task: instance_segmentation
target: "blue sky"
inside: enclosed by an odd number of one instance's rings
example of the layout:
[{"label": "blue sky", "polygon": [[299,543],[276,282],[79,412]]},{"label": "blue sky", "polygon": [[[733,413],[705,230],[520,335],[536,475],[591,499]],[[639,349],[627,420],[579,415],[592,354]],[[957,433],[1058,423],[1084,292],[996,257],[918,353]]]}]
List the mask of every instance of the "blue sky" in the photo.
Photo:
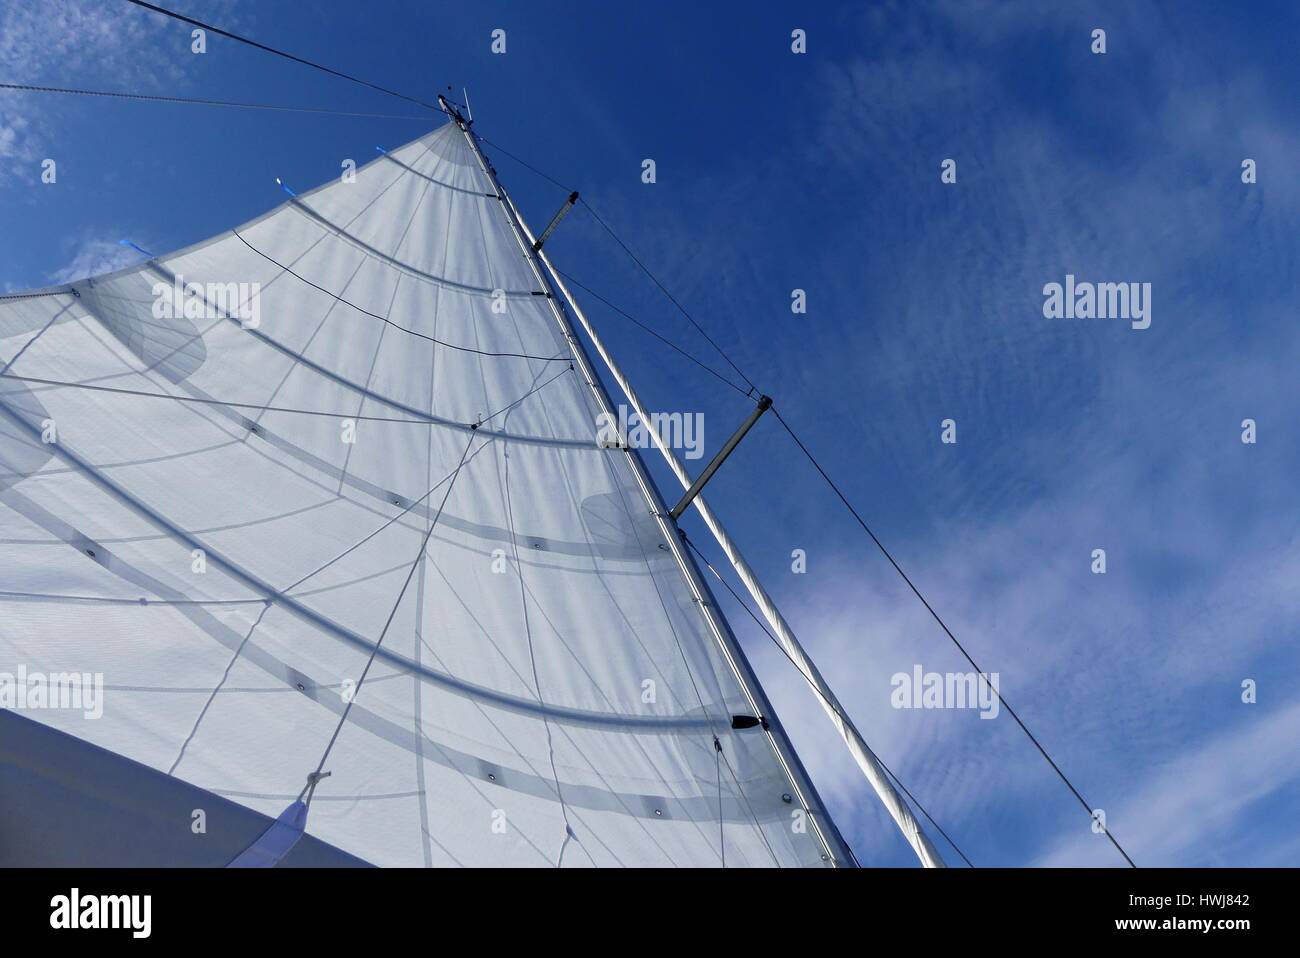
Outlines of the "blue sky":
[{"label": "blue sky", "polygon": [[[479,132],[584,193],[793,423],[964,642],[1141,865],[1300,865],[1300,709],[1297,370],[1298,70],[1291,46],[1300,18],[1291,4],[669,4],[616,12],[612,4],[319,3],[307,18],[296,5],[227,0],[176,0],[178,9],[425,99],[468,86]],[[888,702],[895,671],[963,669],[958,654],[777,428],[765,419],[715,481],[710,497],[873,745],[978,865],[1117,864],[1119,858],[1005,714],[989,722],[968,711],[895,711]],[[136,261],[123,237],[159,254],[222,231],[279,203],[275,176],[302,190],[428,129],[428,121],[317,116],[0,93],[0,291],[39,286]],[[186,28],[118,2],[0,0],[0,80],[418,115],[419,108],[220,39],[193,56]],[[812,698],[781,656],[722,598],[809,769],[864,864],[914,864]],[[744,416],[748,404],[588,297],[580,297],[652,407],[705,412],[710,449]],[[726,366],[580,209],[550,246],[558,265],[722,370]],[[1042,287],[1070,273],[1086,281],[1152,283],[1152,323],[1044,319]],[[535,227],[547,220],[565,193],[500,155],[496,167]],[[40,185],[40,160],[58,160],[58,184]],[[957,420],[958,444],[940,444],[940,420]],[[791,289],[807,290],[808,314],[790,313]],[[1107,575],[1089,573],[1094,548],[1107,550]],[[1106,29],[1107,54],[1090,54],[1091,30]],[[808,551],[808,574],[790,572],[793,548]],[[492,29],[507,30],[506,55],[489,52]],[[1258,443],[1240,442],[1242,419],[1258,421]],[[792,29],[807,30],[808,53],[790,52]],[[958,183],[939,182],[944,158],[957,160]],[[642,159],[656,160],[658,182],[640,182]],[[1241,703],[1244,678],[1258,682],[1258,703]],[[1257,161],[1258,183],[1240,182],[1245,157]],[[691,536],[713,557],[706,531],[690,519]]]}]

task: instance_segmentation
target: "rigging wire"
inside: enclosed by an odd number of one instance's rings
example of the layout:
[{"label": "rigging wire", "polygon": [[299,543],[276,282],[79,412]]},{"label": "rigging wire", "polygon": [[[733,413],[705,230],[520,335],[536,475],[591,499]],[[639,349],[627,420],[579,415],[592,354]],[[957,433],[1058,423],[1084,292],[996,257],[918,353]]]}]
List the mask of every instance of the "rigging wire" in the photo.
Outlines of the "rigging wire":
[{"label": "rigging wire", "polygon": [[300,64],[308,66],[334,76],[413,103],[434,111],[441,112],[436,105],[365,80],[313,61],[298,56],[168,9],[140,0],[126,0],[126,2],[200,28]]},{"label": "rigging wire", "polygon": [[[777,648],[801,675],[805,674],[770,629],[704,555],[691,539],[683,533],[682,538],[715,577],[727,590],[735,600],[763,631]],[[876,759],[884,770],[969,867],[975,867],[963,851],[904,784],[877,754]],[[840,709],[823,694],[819,688],[810,682],[812,689],[833,712],[840,716]]]},{"label": "rigging wire", "polygon": [[512,152],[484,136],[476,129],[473,134],[482,142],[489,145],[496,151],[508,157],[525,168],[568,193],[576,192],[569,187],[563,184],[559,180],[536,167]]},{"label": "rigging wire", "polygon": [[636,264],[659,288],[669,300],[731,367],[749,387],[749,396],[757,390],[754,384],[722,348],[704,329],[635,253],[612,229],[585,198],[580,197],[580,201],[601,226]]},{"label": "rigging wire", "polygon": [[[982,670],[958,639],[843,493],[773,404],[772,410],[781,424],[805,456],[856,520],[869,537],[967,661],[978,673],[983,674]],[[999,692],[994,689],[999,701],[1088,814],[1091,819],[1094,815],[1094,808],[1089,804],[1017,713]],[[1103,828],[1104,833],[1130,866],[1137,867],[1123,847],[1107,828]]]},{"label": "rigging wire", "polygon": [[0,88],[17,91],[76,95],[144,101],[252,109],[272,111],[373,118],[400,119],[428,122],[428,117],[355,111],[342,111],[325,108],[305,107],[208,99],[132,93],[116,91],[106,91],[9,83],[0,83]]},{"label": "rigging wire", "polygon": [[743,395],[749,395],[746,389],[709,366],[665,337],[650,326],[642,322],[572,275],[557,267],[556,272],[610,309],[633,323],[726,385]]}]

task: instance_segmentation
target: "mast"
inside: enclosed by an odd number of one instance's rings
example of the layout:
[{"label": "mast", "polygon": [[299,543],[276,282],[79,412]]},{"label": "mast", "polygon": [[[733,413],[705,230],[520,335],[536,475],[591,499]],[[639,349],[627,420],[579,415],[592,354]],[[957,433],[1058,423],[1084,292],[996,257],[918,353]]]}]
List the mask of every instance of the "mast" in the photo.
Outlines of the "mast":
[{"label": "mast", "polygon": [[[784,648],[815,694],[868,781],[924,867],[946,867],[943,859],[891,782],[887,773],[782,615],[778,607],[702,495],[697,493],[692,502]],[[502,198],[512,222],[523,234],[521,244],[545,267],[551,281],[538,274],[544,286],[558,289],[667,463],[685,490],[692,490],[693,481],[674,451],[663,440],[643,404],[542,248],[534,248],[534,237],[483,155],[469,126],[449,104],[442,104],[458,124]],[[636,456],[627,451],[660,524],[673,527],[667,537],[692,587],[710,594],[692,558],[681,549],[675,523]],[[554,309],[577,354],[581,354],[583,371],[604,410],[611,413],[609,398],[586,364],[586,353],[560,309]],[[715,634],[743,660],[743,655],[729,629],[715,624]],[[716,618],[713,604],[707,607],[711,622]],[[758,714],[771,715],[770,707]]]},{"label": "mast", "polygon": [[[811,687],[857,763],[924,867],[945,867],[943,860],[908,807],[894,788],[886,772],[814,663],[802,647],[778,607],[719,520],[702,494],[697,494],[692,502],[771,627],[784,649]],[[674,451],[663,440],[629,382],[619,369],[544,253],[540,256],[609,370],[684,489],[691,490],[692,480]]]},{"label": "mast", "polygon": [[[623,436],[620,445],[649,508],[691,592],[752,710],[761,720],[762,730],[785,774],[795,799],[804,810],[824,851],[822,858],[839,868],[856,866],[852,851],[840,835],[786,735],[729,625],[718,610],[718,605],[698,566],[685,548],[682,534],[645,466]],[[590,325],[568,293],[482,151],[469,123],[452,104],[439,94],[439,104],[458,126],[498,195],[507,220],[540,285],[545,291],[553,314],[572,351],[575,362],[601,410],[616,424],[619,420],[607,391],[592,367],[591,360],[554,291],[557,286],[590,336]],[[610,363],[599,340],[593,337],[606,363]],[[657,444],[663,441],[655,434]]]}]

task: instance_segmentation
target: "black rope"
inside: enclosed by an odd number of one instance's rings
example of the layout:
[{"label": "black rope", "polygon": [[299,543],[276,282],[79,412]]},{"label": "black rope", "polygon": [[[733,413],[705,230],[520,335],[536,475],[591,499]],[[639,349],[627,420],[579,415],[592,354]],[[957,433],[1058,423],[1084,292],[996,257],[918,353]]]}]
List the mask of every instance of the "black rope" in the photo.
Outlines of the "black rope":
[{"label": "black rope", "polygon": [[428,117],[379,113],[344,111],[322,108],[289,106],[244,102],[131,93],[114,91],[104,91],[7,83],[0,83],[0,88],[18,91],[77,95],[131,100],[240,108],[284,112],[295,112],[356,117],[401,119],[428,122]]},{"label": "black rope", "polygon": [[447,342],[411,329],[394,322],[385,317],[365,309],[312,282],[250,244],[236,229],[230,232],[252,251],[261,256],[273,265],[307,285],[333,298],[336,302],[340,303],[408,334],[434,343],[447,348],[492,358],[513,358],[546,362],[568,361],[566,356],[558,356],[550,357],[523,353],[487,351]]},{"label": "black rope", "polygon": [[550,175],[529,163],[525,160],[496,143],[481,135],[476,128],[474,135],[482,142],[487,144],[497,151],[554,185],[570,193],[574,191]]},{"label": "black rope", "polygon": [[441,112],[438,106],[370,82],[313,61],[286,52],[193,18],[141,0],[126,0],[132,4],[189,24],[295,62],[350,81],[435,111]]},{"label": "black rope", "polygon": [[[682,538],[715,577],[727,590],[736,602],[741,606],[801,675],[806,675],[766,624],[757,615],[726,579],[716,569],[695,544],[683,533]],[[969,867],[975,867],[962,850],[878,755],[873,753],[882,768]],[[808,683],[813,690],[832,711],[844,718],[842,713],[835,703],[827,698],[816,685]]]},{"label": "black rope", "polygon": [[[962,655],[979,674],[982,670],[876,535],[785,420],[774,405],[771,410],[799,448],[872,540],[880,551],[942,629]],[[1002,695],[994,689],[1000,702],[1089,815],[1093,817],[1094,810]],[[1129,855],[1107,828],[1104,833],[1130,866],[1137,867]]]}]

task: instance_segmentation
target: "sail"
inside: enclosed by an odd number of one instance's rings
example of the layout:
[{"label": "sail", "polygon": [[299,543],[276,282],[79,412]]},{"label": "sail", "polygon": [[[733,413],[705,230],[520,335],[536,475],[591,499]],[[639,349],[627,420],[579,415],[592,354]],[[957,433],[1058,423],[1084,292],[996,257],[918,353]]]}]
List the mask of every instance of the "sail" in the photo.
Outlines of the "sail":
[{"label": "sail", "polygon": [[[302,798],[310,772],[327,772],[308,792],[307,834],[372,864],[408,866],[776,866],[841,864],[848,857],[772,715],[754,716],[756,693],[738,648],[690,579],[626,451],[597,441],[600,406],[495,184],[454,122],[222,235],[144,265],[0,303],[0,705],[275,820]],[[74,678],[103,685],[99,709],[67,707],[52,690]],[[176,820],[177,840],[202,840],[192,815]]]}]

